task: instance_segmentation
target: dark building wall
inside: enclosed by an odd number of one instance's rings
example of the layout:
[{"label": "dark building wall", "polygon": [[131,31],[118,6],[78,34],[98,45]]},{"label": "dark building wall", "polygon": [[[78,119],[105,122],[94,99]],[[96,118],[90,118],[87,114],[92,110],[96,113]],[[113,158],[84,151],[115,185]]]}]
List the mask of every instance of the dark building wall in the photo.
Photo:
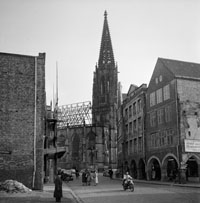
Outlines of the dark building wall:
[{"label": "dark building wall", "polygon": [[[146,122],[146,147],[147,161],[152,155],[159,157],[160,161],[168,153],[172,153],[177,155],[178,132],[177,107],[176,85],[176,81],[173,74],[158,60],[150,81],[149,86],[147,92],[147,100],[146,105],[147,109]],[[170,98],[165,101],[164,100],[160,103],[156,103],[156,104],[150,107],[150,94],[161,88],[169,84]],[[163,144],[162,142],[164,138],[166,143],[168,138],[164,136],[168,131],[173,132],[172,139],[173,139],[172,144]],[[152,146],[151,134],[158,133],[157,141],[160,142],[159,146]],[[163,122],[158,125],[158,111],[163,108],[163,116],[162,118]],[[166,114],[165,109],[168,105],[170,108],[170,120],[166,122],[165,118]],[[150,114],[154,111],[155,113],[155,126],[151,126],[150,121]]]},{"label": "dark building wall", "polygon": [[[38,57],[13,54],[0,53],[0,121],[1,125],[0,130],[0,181],[8,179],[13,179],[23,183],[30,188],[33,186],[34,162],[36,162],[36,168],[34,189],[42,189],[43,155],[43,142],[44,128],[45,106],[45,54],[39,54]],[[35,150],[36,153],[34,161],[34,136],[36,133]],[[35,99],[35,89],[37,92],[37,96]],[[36,108],[34,107],[36,102]]]}]

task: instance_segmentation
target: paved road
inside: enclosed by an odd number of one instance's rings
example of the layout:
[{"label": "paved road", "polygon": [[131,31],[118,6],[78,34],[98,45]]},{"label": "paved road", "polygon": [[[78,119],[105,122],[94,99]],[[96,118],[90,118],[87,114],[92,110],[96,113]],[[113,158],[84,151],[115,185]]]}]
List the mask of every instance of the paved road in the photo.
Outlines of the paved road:
[{"label": "paved road", "polygon": [[107,177],[103,177],[100,173],[99,178],[99,185],[95,186],[94,185],[90,186],[82,186],[81,180],[75,180],[72,182],[68,183],[68,185],[72,190],[75,195],[78,196],[79,202],[84,203],[114,203],[112,202],[119,203],[131,203],[135,202],[140,203],[200,203],[200,188],[193,188],[181,187],[161,185],[148,184],[140,183],[135,184],[135,192],[127,191],[123,191],[121,183],[119,180],[111,180]]},{"label": "paved road", "polygon": [[[30,193],[10,193],[0,192],[0,203],[51,203],[55,202],[55,199],[53,198],[54,184],[49,184],[44,186],[44,191],[33,191]],[[71,190],[68,187],[67,185],[63,184],[63,195],[62,202],[69,203],[77,203],[76,198],[75,199],[72,192],[71,194]]]},{"label": "paved road", "polygon": [[[149,184],[149,181],[147,184],[143,183],[136,183],[134,192],[127,191],[123,191],[121,181],[117,180],[111,180],[107,177],[103,177],[101,173],[99,176],[99,185],[95,186],[92,183],[92,186],[82,186],[81,179],[73,181],[69,183],[63,183],[63,195],[62,202],[71,203],[114,203],[135,203],[133,202],[142,203],[200,203],[200,188],[193,188],[172,186],[162,185]],[[29,194],[19,193],[9,194],[0,192],[0,203],[11,203],[15,202],[26,203],[45,203],[55,202],[53,196],[54,184],[48,184],[44,186],[44,191],[34,191]]]}]

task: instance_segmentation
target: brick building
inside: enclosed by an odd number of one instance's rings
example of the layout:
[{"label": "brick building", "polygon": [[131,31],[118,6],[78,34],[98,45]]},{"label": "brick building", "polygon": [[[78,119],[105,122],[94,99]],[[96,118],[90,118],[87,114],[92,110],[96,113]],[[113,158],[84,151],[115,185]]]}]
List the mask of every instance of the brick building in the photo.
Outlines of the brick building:
[{"label": "brick building", "polygon": [[183,181],[186,179],[200,181],[200,127],[199,123],[200,115],[200,64],[185,62],[181,61],[158,58],[157,62],[150,81],[147,92],[146,115],[146,137],[147,145],[146,143],[147,165],[147,179],[168,180],[172,180],[177,175],[178,171],[181,173]]},{"label": "brick building", "polygon": [[3,181],[7,179],[13,179],[23,183],[29,188],[42,189],[43,185],[43,137],[45,129],[45,93],[45,54],[41,53],[37,56],[30,56],[5,53],[0,53],[0,133],[0,181]]}]

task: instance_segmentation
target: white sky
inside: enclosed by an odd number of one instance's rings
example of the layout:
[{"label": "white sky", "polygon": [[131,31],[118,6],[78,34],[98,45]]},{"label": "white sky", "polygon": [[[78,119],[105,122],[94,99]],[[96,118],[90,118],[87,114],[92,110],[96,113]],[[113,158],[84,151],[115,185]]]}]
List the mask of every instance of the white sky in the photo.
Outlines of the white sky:
[{"label": "white sky", "polygon": [[39,52],[46,52],[46,83],[47,105],[53,98],[53,85],[55,93],[56,77],[56,60],[58,63],[58,71],[59,105],[63,105],[86,101],[92,101],[93,73],[98,60],[104,19],[104,11],[107,10],[108,14],[108,20],[114,53],[115,60],[118,64],[119,76],[119,80],[122,84],[124,94],[128,91],[130,84],[140,85],[144,83],[148,84],[158,57],[180,60],[191,62],[200,63],[200,0],[0,0],[0,52],[12,53],[37,56]]}]

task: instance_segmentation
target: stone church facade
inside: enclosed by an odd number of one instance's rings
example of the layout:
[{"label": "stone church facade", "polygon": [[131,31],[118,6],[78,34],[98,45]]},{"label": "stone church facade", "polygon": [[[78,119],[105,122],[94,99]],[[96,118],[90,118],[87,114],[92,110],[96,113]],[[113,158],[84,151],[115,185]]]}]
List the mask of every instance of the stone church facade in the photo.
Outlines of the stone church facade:
[{"label": "stone church facade", "polygon": [[58,142],[61,146],[65,146],[69,149],[59,161],[58,167],[63,168],[75,168],[80,169],[88,167],[97,168],[101,171],[106,167],[117,168],[117,156],[116,158],[117,142],[116,110],[117,100],[118,70],[116,63],[115,64],[110,34],[107,18],[107,13],[105,10],[104,17],[104,21],[99,58],[98,63],[95,68],[93,80],[92,115],[92,124],[88,125],[76,126],[67,126],[63,128],[58,129]]},{"label": "stone church facade", "polygon": [[58,164],[58,168],[62,168],[66,169],[75,168],[79,170],[86,168],[97,169],[101,172],[105,166],[108,166],[109,160],[108,154],[106,154],[106,147],[105,142],[107,142],[106,137],[105,131],[106,132],[104,127],[98,127],[90,125],[84,125],[82,126],[76,126],[63,128],[58,130],[58,147],[64,146],[68,149],[64,155],[59,159]]}]

